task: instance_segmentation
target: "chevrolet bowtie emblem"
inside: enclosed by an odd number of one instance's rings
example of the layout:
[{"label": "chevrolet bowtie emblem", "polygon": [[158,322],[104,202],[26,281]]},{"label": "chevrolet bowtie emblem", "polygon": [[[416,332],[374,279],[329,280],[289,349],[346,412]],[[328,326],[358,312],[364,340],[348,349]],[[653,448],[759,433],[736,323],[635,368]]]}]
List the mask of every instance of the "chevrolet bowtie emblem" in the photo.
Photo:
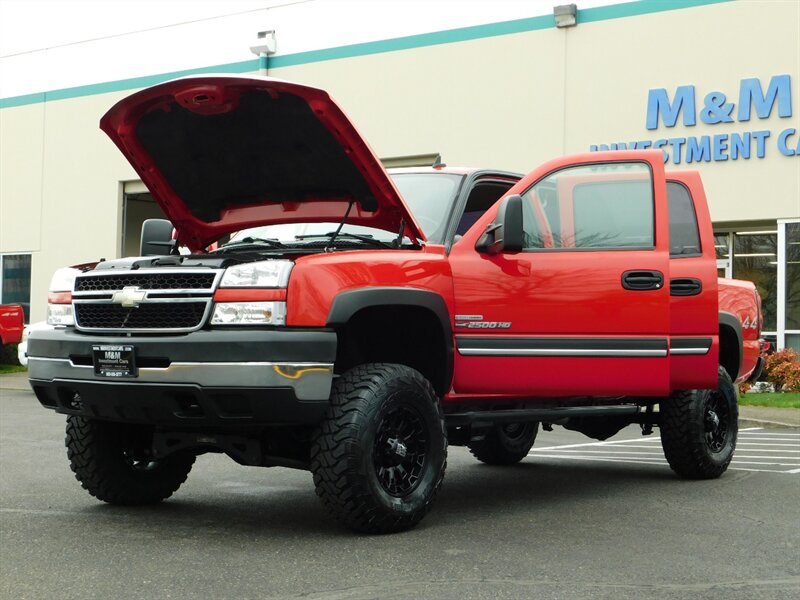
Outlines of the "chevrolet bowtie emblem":
[{"label": "chevrolet bowtie emblem", "polygon": [[135,286],[130,287],[125,287],[120,291],[114,293],[112,297],[112,302],[118,304],[126,308],[133,308],[138,307],[140,302],[146,297],[146,292]]}]

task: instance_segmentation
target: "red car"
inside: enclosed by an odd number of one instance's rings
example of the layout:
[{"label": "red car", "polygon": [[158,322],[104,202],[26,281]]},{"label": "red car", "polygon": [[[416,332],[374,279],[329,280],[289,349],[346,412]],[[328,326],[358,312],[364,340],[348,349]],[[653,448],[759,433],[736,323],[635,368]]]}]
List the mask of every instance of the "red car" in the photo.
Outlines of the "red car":
[{"label": "red car", "polygon": [[[698,173],[665,173],[660,151],[601,152],[558,158],[523,175],[502,171],[438,167],[387,172],[335,102],[322,90],[267,78],[199,75],[162,84],[123,99],[102,118],[101,126],[129,160],[171,221],[145,223],[142,256],[85,265],[59,277],[51,290],[50,321],[57,329],[31,333],[28,348],[31,384],[43,406],[67,415],[67,448],[74,473],[91,495],[114,504],[144,504],[162,501],[181,486],[198,454],[222,451],[241,464],[309,469],[325,508],[346,525],[362,532],[389,532],[413,528],[429,508],[443,480],[448,445],[467,445],[479,461],[512,465],[527,456],[539,429],[560,425],[602,440],[635,423],[647,434],[659,426],[666,458],[679,476],[711,479],[725,472],[737,444],[737,382],[756,375],[762,316],[753,284],[717,279],[712,228]],[[207,246],[231,233],[233,238],[212,252]]]}]

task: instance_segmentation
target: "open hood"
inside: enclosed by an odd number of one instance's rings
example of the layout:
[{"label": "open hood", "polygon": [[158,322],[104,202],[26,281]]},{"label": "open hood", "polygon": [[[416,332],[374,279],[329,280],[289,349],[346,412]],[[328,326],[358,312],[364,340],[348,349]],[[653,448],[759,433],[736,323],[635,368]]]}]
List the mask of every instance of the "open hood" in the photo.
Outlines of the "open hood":
[{"label": "open hood", "polygon": [[100,126],[124,154],[176,228],[181,242],[196,251],[229,232],[264,224],[296,222],[339,222],[353,202],[347,222],[399,233],[401,228],[413,241],[426,239],[377,157],[339,107],[324,90],[265,77],[212,75],[180,78],[138,92],[117,103],[101,119]]}]

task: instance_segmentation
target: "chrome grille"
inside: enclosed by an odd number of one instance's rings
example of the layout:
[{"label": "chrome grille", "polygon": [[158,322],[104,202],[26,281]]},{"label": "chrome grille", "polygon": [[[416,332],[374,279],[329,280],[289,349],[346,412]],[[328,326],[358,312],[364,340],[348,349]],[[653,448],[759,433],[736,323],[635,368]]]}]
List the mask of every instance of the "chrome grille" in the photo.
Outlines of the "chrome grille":
[{"label": "chrome grille", "polygon": [[115,291],[127,287],[135,286],[143,290],[208,290],[212,288],[216,273],[212,272],[204,273],[191,272],[187,273],[169,272],[165,273],[137,273],[81,276],[76,279],[75,291],[82,292]]},{"label": "chrome grille", "polygon": [[200,326],[207,307],[207,301],[200,302],[154,303],[143,303],[135,308],[125,308],[116,304],[80,303],[75,304],[75,313],[76,323],[79,328],[104,329],[156,329],[163,330],[192,329]]},{"label": "chrome grille", "polygon": [[93,273],[76,277],[73,298],[76,328],[82,331],[123,333],[128,332],[188,332],[201,328],[207,320],[212,304],[213,294],[223,270],[199,269],[150,269],[112,273]]}]

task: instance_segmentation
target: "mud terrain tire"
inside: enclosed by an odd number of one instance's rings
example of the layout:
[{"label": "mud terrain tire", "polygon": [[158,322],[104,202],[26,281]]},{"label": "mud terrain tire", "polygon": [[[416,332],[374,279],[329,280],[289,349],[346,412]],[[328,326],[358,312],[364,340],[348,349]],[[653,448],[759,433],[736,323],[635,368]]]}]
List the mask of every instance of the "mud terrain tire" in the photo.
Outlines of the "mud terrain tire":
[{"label": "mud terrain tire", "polygon": [[486,434],[483,439],[470,442],[468,447],[472,455],[480,461],[490,465],[512,465],[517,463],[527,456],[536,439],[539,426],[539,422],[530,422],[526,423],[513,423],[493,426]]},{"label": "mud terrain tire", "polygon": [[660,405],[660,427],[662,447],[669,465],[679,476],[690,479],[717,479],[728,467],[735,451],[738,429],[738,391],[727,372],[720,366],[718,377],[718,388],[714,390],[693,390],[677,392]]},{"label": "mud terrain tire", "polygon": [[176,453],[158,461],[144,460],[137,456],[136,447],[139,443],[141,426],[114,423],[87,419],[79,416],[68,416],[65,442],[71,468],[83,488],[98,499],[112,504],[129,506],[155,504],[171,496],[186,479],[195,460],[195,455],[190,453]]},{"label": "mud terrain tire", "polygon": [[327,414],[313,435],[311,450],[311,469],[317,494],[328,511],[349,529],[366,533],[390,533],[411,529],[422,519],[429,509],[441,485],[446,467],[447,439],[441,407],[431,384],[416,370],[398,364],[374,363],[356,367],[346,372],[335,381]]}]

